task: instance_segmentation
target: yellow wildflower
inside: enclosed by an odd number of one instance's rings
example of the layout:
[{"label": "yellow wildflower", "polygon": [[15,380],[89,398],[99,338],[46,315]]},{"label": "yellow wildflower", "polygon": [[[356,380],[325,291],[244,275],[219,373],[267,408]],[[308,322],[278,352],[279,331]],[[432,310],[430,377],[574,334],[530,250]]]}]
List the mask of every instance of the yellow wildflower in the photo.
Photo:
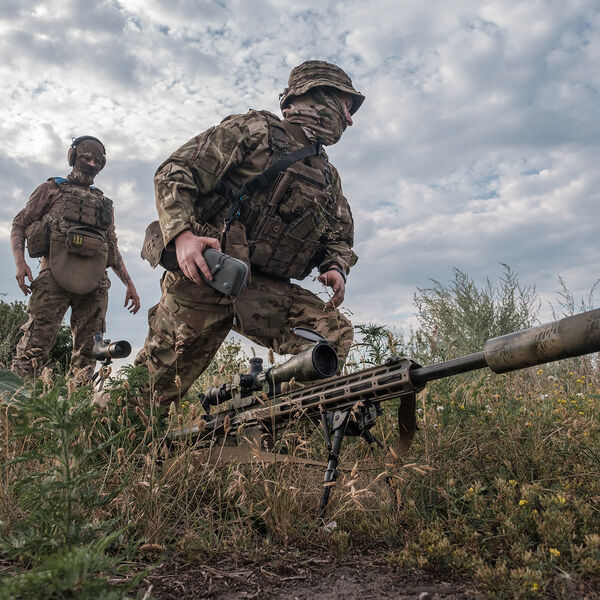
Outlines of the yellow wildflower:
[{"label": "yellow wildflower", "polygon": [[557,557],[561,554],[559,550],[555,548],[551,548],[550,547],[549,552],[553,557]]},{"label": "yellow wildflower", "polygon": [[519,502],[519,506],[523,506],[528,504],[529,502],[525,499],[521,499]]}]

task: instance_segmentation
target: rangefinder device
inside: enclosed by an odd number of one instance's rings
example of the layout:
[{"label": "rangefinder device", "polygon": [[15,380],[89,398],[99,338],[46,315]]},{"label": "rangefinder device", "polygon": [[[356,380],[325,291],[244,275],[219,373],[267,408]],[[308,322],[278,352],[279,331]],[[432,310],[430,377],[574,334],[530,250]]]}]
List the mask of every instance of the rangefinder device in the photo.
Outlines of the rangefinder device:
[{"label": "rangefinder device", "polygon": [[93,335],[94,343],[92,351],[95,360],[117,359],[129,357],[131,351],[131,345],[125,340],[114,342],[108,339],[103,339],[102,334],[98,333]]},{"label": "rangefinder device", "polygon": [[207,280],[200,270],[199,273],[203,280],[210,286],[216,290],[224,294],[236,297],[242,292],[246,285],[248,273],[248,269],[245,263],[238,259],[211,248],[207,248],[203,255],[213,277],[212,281]]}]

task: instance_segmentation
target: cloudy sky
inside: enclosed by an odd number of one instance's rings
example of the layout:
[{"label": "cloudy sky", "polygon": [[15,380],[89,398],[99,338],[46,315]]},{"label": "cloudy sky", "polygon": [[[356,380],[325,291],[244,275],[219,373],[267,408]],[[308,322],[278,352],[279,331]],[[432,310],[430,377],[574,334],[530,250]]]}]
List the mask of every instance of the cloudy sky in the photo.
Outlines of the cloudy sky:
[{"label": "cloudy sky", "polygon": [[120,248],[142,299],[142,311],[133,317],[123,309],[124,287],[114,275],[108,318],[108,336],[129,339],[137,349],[146,334],[146,310],[159,299],[159,275],[138,257],[146,224],[155,219],[152,178],[158,164],[185,141],[230,114],[260,107],[278,113],[278,98],[292,67],[306,59],[320,58],[342,65],[367,99],[340,143],[328,150],[338,168],[355,217],[358,263],[350,275],[345,304],[356,322],[374,321],[402,328],[414,318],[413,294],[433,279],[448,282],[456,266],[480,282],[499,279],[502,262],[511,266],[523,284],[535,285],[542,300],[555,300],[559,273],[578,296],[584,296],[598,278],[598,206],[600,198],[600,2],[596,0],[496,0],[414,1],[400,0],[2,0],[0,11],[0,139],[0,231],[2,236],[0,289],[5,301],[24,299],[15,282],[9,239],[11,222],[34,188],[49,177],[67,174],[66,153],[72,137],[90,134],[104,140],[109,162],[95,182],[114,200]]}]

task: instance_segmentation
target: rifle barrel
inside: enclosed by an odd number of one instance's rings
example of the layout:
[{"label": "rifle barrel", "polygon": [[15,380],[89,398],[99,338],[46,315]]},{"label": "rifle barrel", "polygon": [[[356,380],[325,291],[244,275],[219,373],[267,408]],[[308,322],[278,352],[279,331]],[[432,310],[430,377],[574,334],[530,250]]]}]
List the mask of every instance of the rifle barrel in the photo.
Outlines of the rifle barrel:
[{"label": "rifle barrel", "polygon": [[424,367],[416,367],[410,370],[410,378],[413,383],[417,385],[421,385],[434,380],[483,368],[488,366],[483,351],[476,353],[435,364]]}]

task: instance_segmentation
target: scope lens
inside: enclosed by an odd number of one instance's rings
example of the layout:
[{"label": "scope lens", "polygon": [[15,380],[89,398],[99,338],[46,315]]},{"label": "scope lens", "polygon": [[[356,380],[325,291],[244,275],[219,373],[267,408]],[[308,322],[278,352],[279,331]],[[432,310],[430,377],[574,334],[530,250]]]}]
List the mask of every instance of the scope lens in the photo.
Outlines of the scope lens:
[{"label": "scope lens", "polygon": [[338,358],[334,349],[326,343],[322,343],[317,345],[314,349],[313,356],[313,365],[315,369],[321,377],[330,377],[334,375],[338,368]]},{"label": "scope lens", "polygon": [[109,352],[113,358],[124,358],[128,356],[131,352],[131,345],[126,341],[122,340],[114,343],[109,348]]}]

